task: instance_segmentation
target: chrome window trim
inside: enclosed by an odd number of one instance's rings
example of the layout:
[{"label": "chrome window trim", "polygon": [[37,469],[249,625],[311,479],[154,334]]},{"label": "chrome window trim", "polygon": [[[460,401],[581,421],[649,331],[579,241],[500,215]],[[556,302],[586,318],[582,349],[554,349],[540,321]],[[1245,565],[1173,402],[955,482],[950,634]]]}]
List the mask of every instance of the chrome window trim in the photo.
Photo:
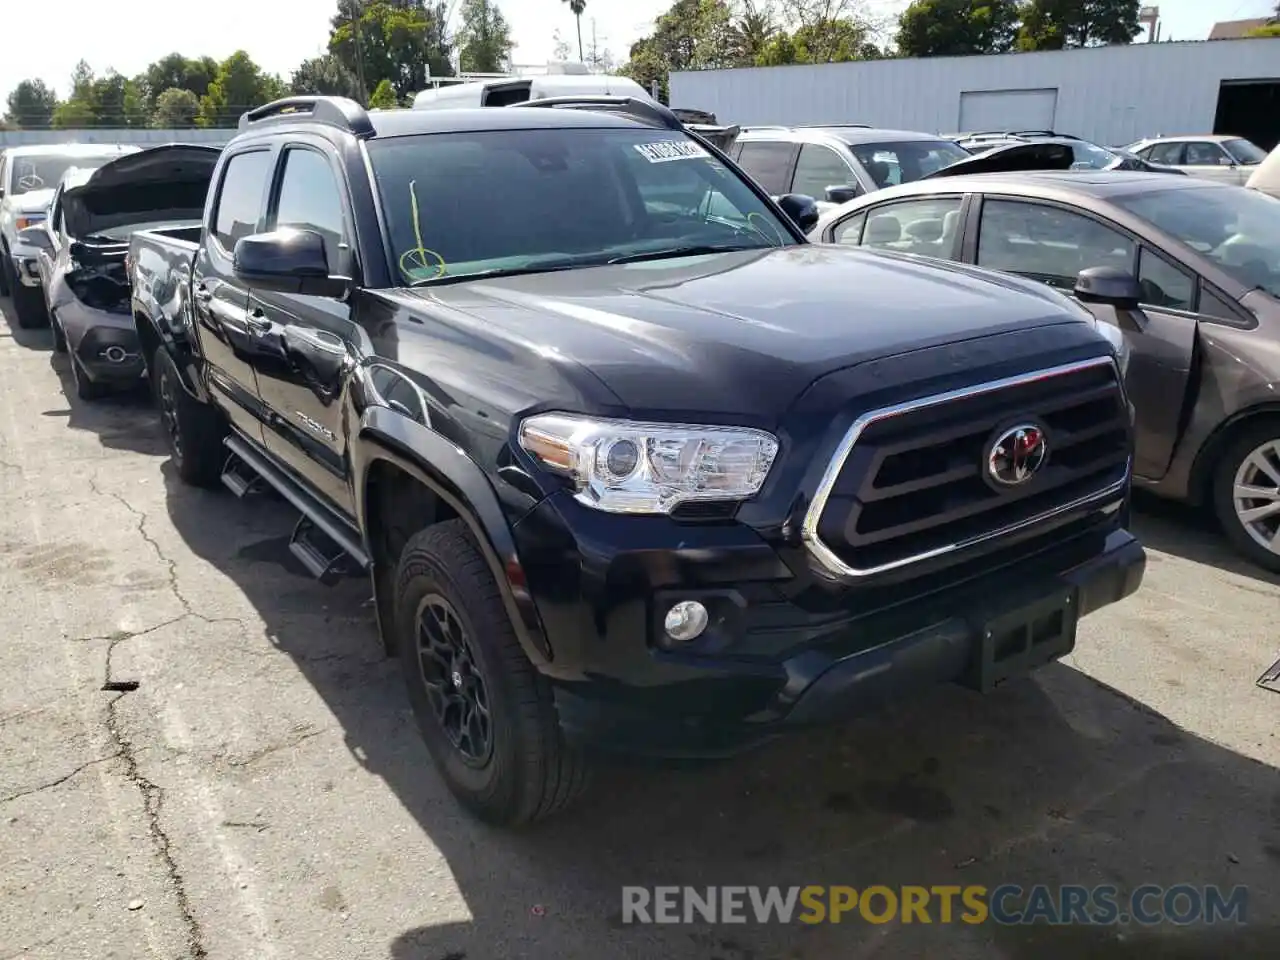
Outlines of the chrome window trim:
[{"label": "chrome window trim", "polygon": [[[1107,500],[1122,492],[1130,480],[1131,458],[1122,480],[1087,496],[1062,504],[1028,519],[975,536],[870,568],[860,569],[849,566],[818,537],[818,526],[835,484],[858,439],[871,424],[920,409],[1106,365],[1111,366],[1119,384],[1120,372],[1112,356],[1101,356],[929,396],[874,410],[859,416],[844,434],[819,483],[802,525],[801,536],[809,553],[830,573],[840,578],[864,578],[958,551],[1029,527],[1092,502]],[[1117,505],[1107,504],[1107,510],[1113,509]]]}]

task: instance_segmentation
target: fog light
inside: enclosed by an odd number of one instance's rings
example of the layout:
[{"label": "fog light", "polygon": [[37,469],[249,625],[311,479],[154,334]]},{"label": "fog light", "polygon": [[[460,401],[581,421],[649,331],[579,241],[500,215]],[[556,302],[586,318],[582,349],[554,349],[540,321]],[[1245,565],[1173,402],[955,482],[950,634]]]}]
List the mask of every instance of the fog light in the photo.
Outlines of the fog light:
[{"label": "fog light", "polygon": [[127,356],[127,352],[119,346],[113,345],[102,351],[102,356],[111,363],[123,363]]},{"label": "fog light", "polygon": [[697,601],[680,601],[672,606],[664,617],[664,628],[668,636],[679,642],[689,642],[701,635],[709,624],[709,613],[703,604]]}]

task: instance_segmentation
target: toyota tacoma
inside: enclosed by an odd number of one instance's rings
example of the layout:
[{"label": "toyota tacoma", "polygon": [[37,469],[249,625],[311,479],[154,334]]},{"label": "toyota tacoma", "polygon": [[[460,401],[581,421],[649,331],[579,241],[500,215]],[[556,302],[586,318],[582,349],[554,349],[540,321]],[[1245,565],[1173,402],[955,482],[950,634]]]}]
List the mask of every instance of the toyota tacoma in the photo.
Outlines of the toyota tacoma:
[{"label": "toyota tacoma", "polygon": [[1127,530],[1132,424],[1117,345],[1081,307],[1041,285],[955,264],[813,244],[802,233],[817,217],[812,197],[770,195],[665,108],[625,98],[562,98],[499,108],[367,112],[349,99],[291,98],[249,111],[212,172],[202,227],[137,232],[130,243],[132,309],[177,473],[186,481],[246,494],[272,487],[300,511],[291,549],[317,579],[369,575],[383,644],[402,664],[409,698],[441,777],[465,805],[488,821],[516,825],[559,810],[583,788],[589,755],[607,751],[710,758],[952,681],[986,691],[1072,650],[1079,619],[1134,592],[1144,575],[1145,552]]}]

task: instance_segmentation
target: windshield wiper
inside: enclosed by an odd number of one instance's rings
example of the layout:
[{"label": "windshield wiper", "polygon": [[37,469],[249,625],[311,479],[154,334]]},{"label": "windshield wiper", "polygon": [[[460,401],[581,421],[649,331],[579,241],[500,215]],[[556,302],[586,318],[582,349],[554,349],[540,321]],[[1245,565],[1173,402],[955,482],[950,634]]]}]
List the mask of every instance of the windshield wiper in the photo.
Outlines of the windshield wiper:
[{"label": "windshield wiper", "polygon": [[771,249],[773,245],[765,244],[747,246],[726,244],[716,245],[686,245],[617,256],[608,260],[607,264],[620,264],[689,256],[703,255],[751,250]]},{"label": "windshield wiper", "polygon": [[412,288],[443,285],[474,280],[510,277],[567,270],[585,266],[580,262],[550,264],[513,268],[496,268],[467,273],[451,274],[414,280],[408,285]]}]

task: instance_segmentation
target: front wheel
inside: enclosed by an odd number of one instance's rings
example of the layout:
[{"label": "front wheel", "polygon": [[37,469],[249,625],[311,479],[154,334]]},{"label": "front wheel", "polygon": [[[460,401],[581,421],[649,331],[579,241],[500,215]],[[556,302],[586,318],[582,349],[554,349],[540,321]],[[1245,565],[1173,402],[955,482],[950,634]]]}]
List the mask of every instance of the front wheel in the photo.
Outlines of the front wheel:
[{"label": "front wheel", "polygon": [[180,478],[192,486],[215,487],[220,483],[222,468],[227,456],[222,443],[226,433],[224,424],[217,410],[193,397],[183,385],[176,364],[167,350],[162,346],[156,350],[151,368],[153,375],[155,398],[170,451],[171,459]]},{"label": "front wheel", "polygon": [[1225,534],[1237,551],[1259,566],[1273,572],[1280,572],[1280,419],[1271,419],[1245,429],[1227,446],[1216,468],[1214,480],[1214,508]]},{"label": "front wheel", "polygon": [[38,287],[28,287],[11,276],[13,306],[17,323],[20,328],[32,329],[48,325],[48,318],[42,289]]},{"label": "front wheel", "polygon": [[463,520],[451,520],[431,526],[410,538],[399,561],[396,580],[396,640],[408,695],[426,744],[450,792],[483,821],[510,827],[545,818],[566,806],[582,792],[588,775],[585,761],[562,737],[549,685],[528,660],[514,632],[489,566],[477,549]]},{"label": "front wheel", "polygon": [[9,296],[12,288],[9,273],[11,267],[11,263],[7,251],[0,247],[0,296]]}]

